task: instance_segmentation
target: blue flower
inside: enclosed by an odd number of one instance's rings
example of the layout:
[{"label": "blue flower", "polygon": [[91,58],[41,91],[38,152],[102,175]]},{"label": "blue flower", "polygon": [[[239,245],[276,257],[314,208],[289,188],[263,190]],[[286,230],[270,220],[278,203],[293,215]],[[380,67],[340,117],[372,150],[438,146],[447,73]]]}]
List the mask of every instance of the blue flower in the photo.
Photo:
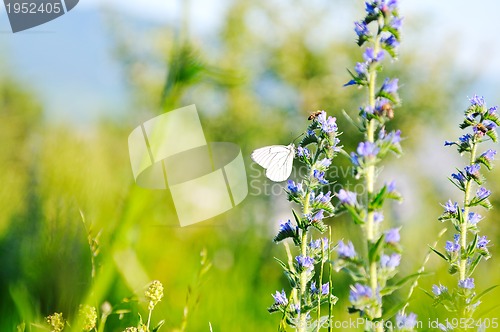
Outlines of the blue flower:
[{"label": "blue flower", "polygon": [[488,241],[486,236],[481,236],[478,238],[477,247],[482,249],[486,248],[486,247],[490,241],[489,240]]},{"label": "blue flower", "polygon": [[465,134],[459,137],[459,139],[460,143],[464,144],[465,143],[470,143],[473,138],[474,137],[470,134],[468,133],[466,134]]},{"label": "blue flower", "polygon": [[377,98],[375,102],[375,109],[377,112],[378,113],[382,114],[384,110],[386,107],[386,105],[390,104],[390,101],[388,99],[384,98]]},{"label": "blue flower", "polygon": [[389,24],[390,27],[396,30],[400,30],[402,26],[403,20],[403,18],[399,17],[393,17],[392,21]]},{"label": "blue flower", "polygon": [[337,129],[336,118],[334,117],[329,116],[327,119],[326,114],[326,112],[322,111],[316,118],[316,121],[320,124],[321,128],[322,131],[326,133],[331,133],[337,131]]},{"label": "blue flower", "polygon": [[377,155],[380,149],[374,143],[370,142],[360,142],[357,148],[357,151],[358,155],[365,157],[373,157]]},{"label": "blue flower", "polygon": [[356,193],[344,190],[345,189],[340,189],[338,193],[336,193],[337,198],[339,199],[341,203],[352,206],[356,205],[357,201]]},{"label": "blue flower", "polygon": [[314,281],[312,281],[310,288],[312,294],[316,294],[318,291],[316,284],[316,282]]},{"label": "blue flower", "polygon": [[497,127],[496,123],[490,120],[485,120],[482,122],[485,127],[489,130],[492,130],[496,128]]},{"label": "blue flower", "polygon": [[396,324],[399,330],[400,329],[414,329],[418,322],[417,321],[417,315],[413,313],[410,313],[407,315],[399,313],[396,316]]},{"label": "blue flower", "polygon": [[360,300],[364,300],[368,299],[372,297],[372,291],[370,287],[357,283],[353,286],[351,286],[350,295],[349,294],[349,299],[353,304],[359,302]]},{"label": "blue flower", "polygon": [[320,209],[315,215],[310,218],[311,223],[312,222],[316,222],[322,220],[324,217],[324,213],[322,209]]},{"label": "blue flower", "polygon": [[498,106],[492,106],[494,107],[490,107],[488,110],[488,114],[491,115],[496,115],[496,111],[498,110]]},{"label": "blue flower", "polygon": [[339,241],[338,245],[336,249],[338,254],[340,258],[344,258],[351,259],[355,258],[357,254],[356,253],[352,242],[350,241],[347,242],[347,246],[343,241]]},{"label": "blue flower", "polygon": [[477,178],[479,175],[480,165],[478,164],[471,164],[473,165],[466,166],[464,169],[467,175]]},{"label": "blue flower", "polygon": [[280,224],[280,227],[279,232],[282,233],[294,233],[296,230],[297,229],[296,226],[292,225],[291,221],[289,219],[288,221]]},{"label": "blue flower", "polygon": [[302,183],[300,183],[294,184],[296,183],[292,180],[288,180],[287,189],[293,194],[297,194],[302,192]]},{"label": "blue flower", "polygon": [[445,141],[444,146],[451,146],[455,144],[456,144],[456,142],[450,141]]},{"label": "blue flower", "polygon": [[318,168],[326,168],[330,166],[332,162],[330,159],[326,158],[322,159],[322,160],[318,162]]},{"label": "blue flower", "polygon": [[369,47],[367,47],[363,55],[364,60],[369,63],[378,62],[382,61],[384,57],[384,55],[383,51],[379,51],[379,52],[375,54],[375,52],[373,48]]},{"label": "blue flower", "polygon": [[385,6],[391,11],[396,10],[398,6],[398,0],[383,0],[382,1],[383,4],[386,1]]},{"label": "blue flower", "polygon": [[313,240],[309,243],[309,247],[312,249],[319,249],[321,248],[321,244],[324,243],[323,248],[325,251],[328,250],[329,246],[327,237],[322,239],[319,239]]},{"label": "blue flower", "polygon": [[378,9],[377,4],[376,2],[365,2],[365,8],[366,12],[370,15],[376,15],[378,13]]},{"label": "blue flower", "polygon": [[454,242],[450,241],[447,241],[445,246],[445,250],[449,253],[455,253],[459,251],[461,247],[459,243]]},{"label": "blue flower", "polygon": [[469,99],[471,106],[484,106],[485,102],[484,97],[479,97],[479,96],[475,94],[472,98],[469,98]]},{"label": "blue flower", "polygon": [[479,156],[482,157],[488,161],[488,162],[492,162],[493,161],[495,156],[497,152],[496,151],[492,149],[489,149]]},{"label": "blue flower", "polygon": [[274,299],[276,305],[280,305],[285,306],[288,304],[288,300],[286,296],[286,294],[284,290],[281,291],[283,292],[276,291],[276,293],[272,295]]},{"label": "blue flower", "polygon": [[331,193],[330,191],[325,194],[322,193],[324,192],[320,192],[316,197],[314,193],[315,192],[311,192],[311,203],[315,202],[318,203],[325,203],[323,204],[330,202],[331,198]]},{"label": "blue flower", "polygon": [[394,180],[386,184],[387,192],[390,193],[394,192],[396,188],[396,184]]},{"label": "blue flower", "polygon": [[477,198],[481,200],[485,199],[489,197],[491,193],[492,192],[483,187],[481,187],[477,190],[476,194]]},{"label": "blue flower", "polygon": [[392,228],[385,232],[385,239],[386,243],[397,244],[400,240],[399,228]]},{"label": "blue flower", "polygon": [[323,177],[325,177],[325,173],[324,171],[320,171],[315,169],[313,172],[313,177],[319,181],[319,183],[323,184],[327,184],[329,182]]},{"label": "blue flower", "polygon": [[360,165],[360,163],[358,155],[357,155],[353,152],[351,152],[350,157],[351,163],[355,166],[359,167]]},{"label": "blue flower", "polygon": [[440,296],[442,293],[447,291],[447,287],[444,286],[440,284],[439,286],[437,285],[433,285],[432,287],[432,291],[436,296]]},{"label": "blue flower", "polygon": [[447,213],[452,214],[456,214],[458,211],[458,204],[457,202],[453,203],[451,202],[453,201],[449,200],[448,201],[444,206],[446,214]]},{"label": "blue flower", "polygon": [[453,176],[451,177],[460,182],[461,182],[461,183],[466,181],[466,179],[464,175],[462,174],[464,173],[459,172],[458,173],[454,173],[450,176]]},{"label": "blue flower", "polygon": [[322,295],[326,295],[329,294],[330,290],[329,292],[329,282],[326,283],[321,286],[321,291]]},{"label": "blue flower", "polygon": [[473,212],[469,212],[468,216],[468,220],[469,224],[474,225],[475,225],[480,221],[481,221],[483,217],[482,216],[478,214]]},{"label": "blue flower", "polygon": [[368,73],[368,64],[363,62],[361,63],[357,63],[355,67],[355,69],[356,73],[360,76],[366,76]]},{"label": "blue flower", "polygon": [[379,223],[383,221],[384,219],[384,215],[380,212],[374,212],[373,217],[375,223]]},{"label": "blue flower", "polygon": [[380,259],[380,263],[382,268],[391,269],[393,269],[400,265],[401,255],[397,254],[392,254],[391,256],[387,255],[382,255]]},{"label": "blue flower", "polygon": [[300,157],[304,157],[309,158],[310,156],[310,152],[307,148],[299,146],[297,149],[297,156]]},{"label": "blue flower", "polygon": [[398,79],[394,79],[390,80],[389,78],[386,78],[381,88],[382,91],[389,94],[396,93],[398,89]]},{"label": "blue flower", "polygon": [[381,37],[381,42],[388,46],[387,47],[391,48],[395,48],[399,47],[400,43],[399,42],[394,35],[390,34],[386,34]]},{"label": "blue flower", "polygon": [[316,239],[318,240],[313,240],[309,243],[309,247],[312,249],[319,249],[321,246],[321,239]]},{"label": "blue flower", "polygon": [[358,22],[354,22],[355,26],[355,28],[354,29],[357,35],[362,38],[365,37],[369,36],[370,32],[366,24],[362,21]]},{"label": "blue flower", "polygon": [[298,264],[299,268],[304,269],[312,269],[314,266],[314,259],[308,256],[304,256],[300,255],[296,257],[296,260]]},{"label": "blue flower", "polygon": [[460,280],[458,284],[459,287],[465,289],[473,289],[475,287],[474,283],[474,279],[472,278],[468,278],[464,280]]}]

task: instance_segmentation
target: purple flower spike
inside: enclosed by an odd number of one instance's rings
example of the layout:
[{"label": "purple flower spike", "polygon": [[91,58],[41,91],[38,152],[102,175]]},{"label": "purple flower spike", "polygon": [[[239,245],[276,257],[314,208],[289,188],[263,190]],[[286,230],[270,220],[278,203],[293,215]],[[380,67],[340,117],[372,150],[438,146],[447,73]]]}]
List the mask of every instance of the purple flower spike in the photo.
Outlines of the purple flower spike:
[{"label": "purple flower spike", "polygon": [[286,296],[286,294],[284,290],[281,291],[283,292],[276,291],[276,293],[271,295],[274,297],[275,304],[285,306],[288,304],[288,300]]},{"label": "purple flower spike", "polygon": [[396,316],[396,324],[398,328],[398,330],[407,330],[405,329],[413,330],[417,324],[417,315],[413,313],[409,313],[408,315],[398,313]]},{"label": "purple flower spike", "polygon": [[399,242],[400,240],[399,228],[392,228],[385,232],[385,239],[386,243],[395,244]]},{"label": "purple flower spike", "polygon": [[350,297],[349,295],[349,300],[353,303],[359,302],[359,301],[364,299],[368,299],[372,297],[372,291],[370,287],[357,283],[353,286],[351,286]]},{"label": "purple flower spike", "polygon": [[326,133],[332,133],[336,131],[337,131],[337,129],[336,118],[334,117],[329,116],[327,119],[326,114],[326,112],[323,111],[318,115],[316,119],[318,123],[321,127],[321,130]]},{"label": "purple flower spike", "polygon": [[453,203],[452,202],[451,200],[448,200],[444,207],[445,207],[445,211],[446,213],[455,214],[458,212],[458,204],[457,202]]},{"label": "purple flower spike", "polygon": [[360,76],[367,76],[368,72],[368,64],[363,62],[364,63],[357,63],[355,67],[355,69],[356,73]]},{"label": "purple flower spike", "polygon": [[493,161],[496,154],[496,151],[492,149],[490,149],[486,151],[480,156],[482,157],[488,161],[488,162],[492,162]]},{"label": "purple flower spike", "polygon": [[354,23],[355,27],[354,29],[358,37],[366,37],[370,35],[370,32],[366,24],[362,21],[360,22],[356,22]]},{"label": "purple flower spike", "polygon": [[341,203],[352,206],[356,205],[357,202],[356,197],[356,193],[344,190],[345,189],[341,189],[336,195],[338,199],[339,199]]},{"label": "purple flower spike", "polygon": [[384,59],[384,53],[383,51],[379,51],[379,52],[375,54],[375,52],[373,48],[369,47],[367,47],[363,55],[364,60],[369,63],[380,62]]},{"label": "purple flower spike", "polygon": [[460,244],[451,241],[447,241],[445,246],[445,250],[449,253],[457,253],[460,249],[461,248]]},{"label": "purple flower spike", "polygon": [[345,245],[343,241],[339,241],[337,248],[337,252],[340,258],[346,259],[352,259],[356,257],[356,253],[352,242],[350,241],[346,244]]},{"label": "purple flower spike", "polygon": [[475,94],[472,98],[469,98],[469,99],[471,106],[484,106],[485,102],[484,97],[481,97]]},{"label": "purple flower spike", "polygon": [[485,236],[481,236],[478,238],[477,247],[484,250],[490,241],[486,239],[488,238]]},{"label": "purple flower spike", "polygon": [[474,280],[473,278],[468,278],[464,280],[460,280],[458,284],[459,287],[465,289],[473,289],[475,287]]},{"label": "purple flower spike", "polygon": [[301,255],[296,257],[296,261],[297,261],[299,267],[303,269],[312,269],[314,266],[314,259],[308,256],[303,256]]},{"label": "purple flower spike", "polygon": [[367,157],[375,157],[378,153],[380,149],[374,143],[370,142],[362,142],[358,144],[357,152],[360,156]]}]

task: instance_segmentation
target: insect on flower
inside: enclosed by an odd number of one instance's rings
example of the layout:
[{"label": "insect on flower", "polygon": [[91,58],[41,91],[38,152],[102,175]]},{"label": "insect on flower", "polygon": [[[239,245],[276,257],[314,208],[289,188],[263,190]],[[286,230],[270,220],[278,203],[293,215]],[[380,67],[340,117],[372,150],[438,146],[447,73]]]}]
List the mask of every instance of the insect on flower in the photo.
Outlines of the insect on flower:
[{"label": "insect on flower", "polygon": [[289,178],[292,170],[295,153],[295,147],[293,143],[287,146],[281,145],[274,145],[261,148],[254,150],[251,155],[252,160],[265,169],[266,169],[266,177],[275,182],[282,182]]},{"label": "insect on flower", "polygon": [[312,121],[313,120],[317,118],[323,111],[319,110],[317,111],[316,111],[310,114],[308,118],[308,120]]}]

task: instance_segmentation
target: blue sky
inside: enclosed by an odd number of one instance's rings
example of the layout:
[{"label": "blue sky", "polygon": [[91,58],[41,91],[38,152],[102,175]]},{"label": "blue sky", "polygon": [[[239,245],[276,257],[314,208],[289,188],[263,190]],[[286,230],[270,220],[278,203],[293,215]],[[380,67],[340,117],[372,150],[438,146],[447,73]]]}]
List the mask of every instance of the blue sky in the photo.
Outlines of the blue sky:
[{"label": "blue sky", "polygon": [[[48,108],[48,114],[63,120],[76,118],[83,121],[94,119],[105,111],[127,107],[124,98],[125,88],[117,66],[113,61],[105,34],[106,28],[98,18],[96,10],[106,6],[115,8],[141,20],[157,23],[178,23],[182,11],[181,0],[150,0],[134,1],[112,0],[81,0],[78,6],[66,15],[45,25],[17,34],[11,34],[4,7],[0,5],[0,75],[14,75],[39,92]],[[453,60],[461,70],[476,74],[479,83],[477,87],[490,103],[500,104],[500,98],[496,96],[500,85],[500,39],[496,36],[497,30],[494,25],[500,10],[500,2],[490,0],[473,2],[462,0],[401,0],[401,11],[406,20],[403,45],[417,46],[425,56],[433,57],[442,52],[446,51],[453,55]],[[232,0],[190,0],[191,8],[192,35],[202,40],[204,35],[215,32],[222,22],[225,10]],[[352,22],[359,14],[342,11],[344,5],[354,0],[336,0],[337,6],[330,6],[327,21],[329,31],[352,31]],[[309,0],[308,6],[321,5],[325,0]],[[278,6],[285,0],[268,0]],[[97,96],[95,92],[104,92],[107,97]],[[74,104],[71,110],[67,108],[67,104]],[[298,7],[296,15],[301,13]],[[59,93],[64,88],[64,94]]]}]

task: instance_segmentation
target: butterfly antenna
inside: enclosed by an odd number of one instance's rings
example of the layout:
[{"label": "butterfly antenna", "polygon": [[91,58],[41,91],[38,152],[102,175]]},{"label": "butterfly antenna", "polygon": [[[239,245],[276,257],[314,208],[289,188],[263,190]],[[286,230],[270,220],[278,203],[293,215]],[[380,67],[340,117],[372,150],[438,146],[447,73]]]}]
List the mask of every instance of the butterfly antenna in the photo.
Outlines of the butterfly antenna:
[{"label": "butterfly antenna", "polygon": [[306,133],[302,133],[296,137],[292,142],[292,143],[296,143],[294,142]]}]

